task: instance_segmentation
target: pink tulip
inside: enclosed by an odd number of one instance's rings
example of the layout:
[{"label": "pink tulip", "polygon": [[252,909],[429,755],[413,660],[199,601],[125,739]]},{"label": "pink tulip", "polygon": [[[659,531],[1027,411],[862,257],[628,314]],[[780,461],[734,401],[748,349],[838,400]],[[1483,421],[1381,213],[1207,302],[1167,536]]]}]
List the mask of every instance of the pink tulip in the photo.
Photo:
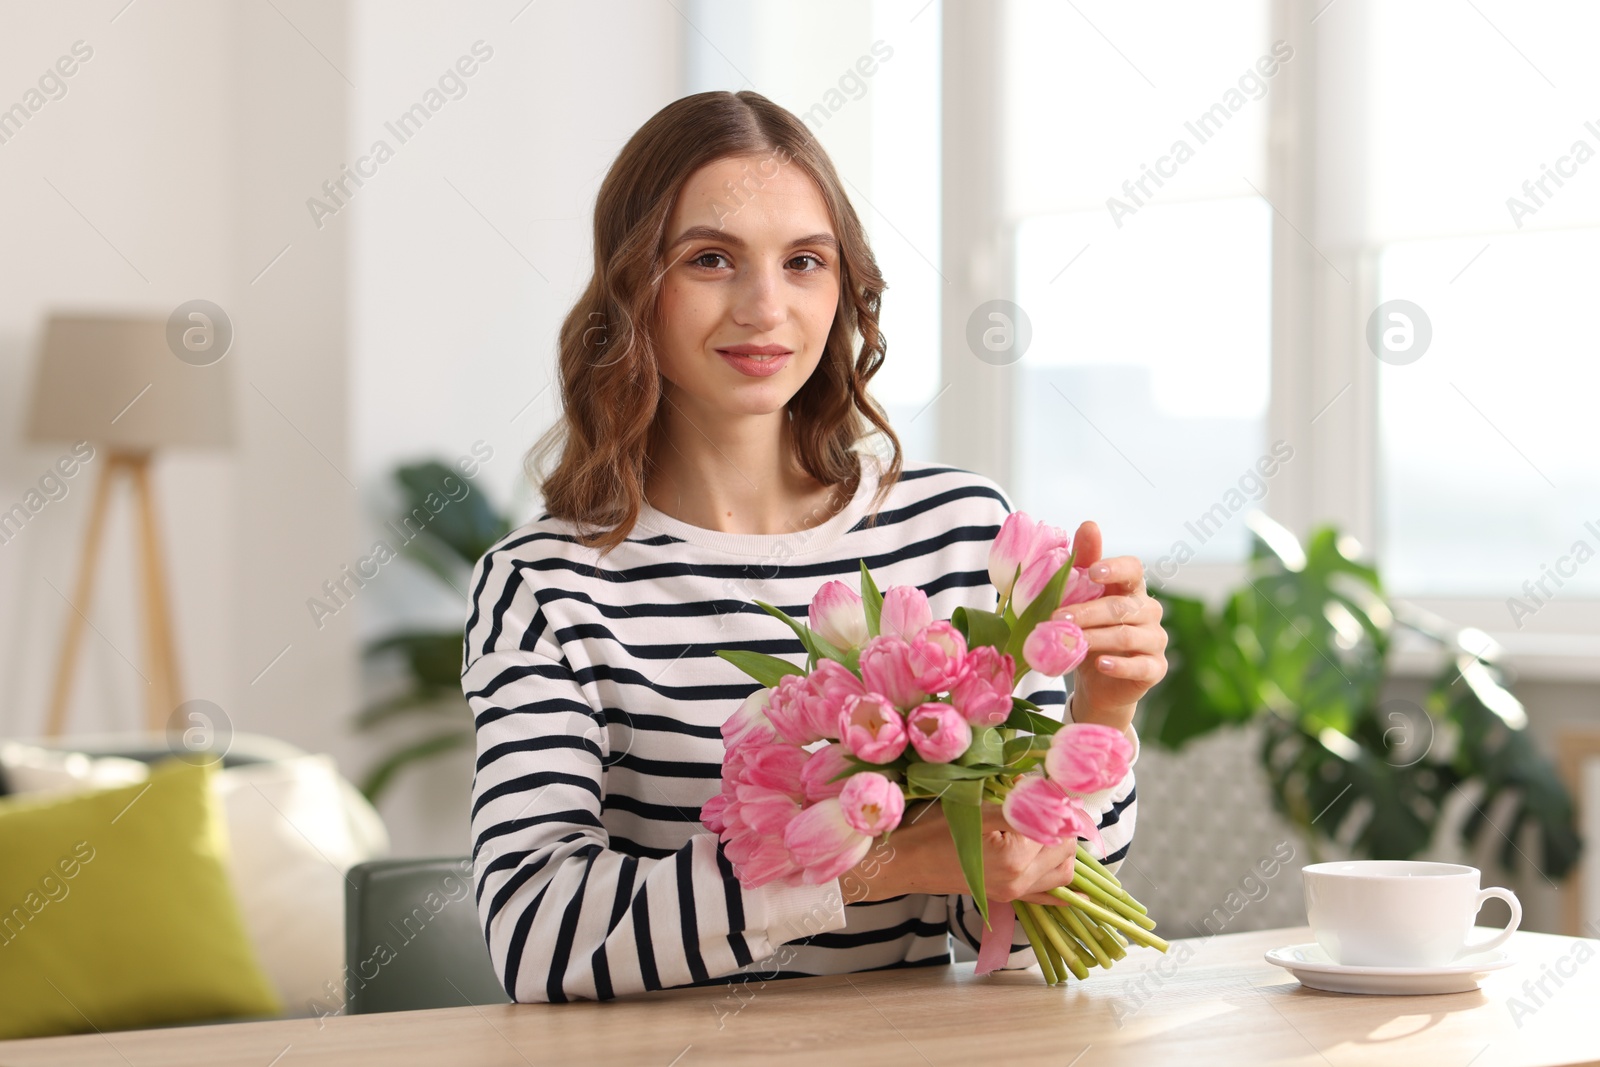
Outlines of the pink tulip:
[{"label": "pink tulip", "polygon": [[793,745],[804,745],[820,739],[826,735],[817,731],[818,724],[810,717],[806,701],[809,691],[809,681],[806,675],[787,674],[772,688],[766,711],[767,717],[779,738]]},{"label": "pink tulip", "polygon": [[1065,548],[1070,550],[1072,542],[1071,534],[1064,529],[1041,521],[1038,528],[1037,539],[1034,546],[1035,554],[1052,550],[1056,548]]},{"label": "pink tulip", "polygon": [[905,806],[904,795],[898,785],[883,775],[873,772],[863,772],[850,776],[838,798],[846,822],[857,831],[870,837],[875,837],[893,830],[900,822]]},{"label": "pink tulip", "polygon": [[948,763],[965,752],[972,742],[972,727],[958,710],[948,703],[930,702],[916,707],[907,715],[906,732],[913,747],[924,760],[931,763]]},{"label": "pink tulip", "polygon": [[1074,622],[1063,620],[1047,620],[1036,625],[1025,640],[1023,648],[1023,658],[1030,668],[1044,675],[1052,677],[1062,676],[1076,668],[1087,655],[1088,647],[1082,631]]},{"label": "pink tulip", "polygon": [[1060,607],[1090,601],[1098,598],[1105,592],[1105,586],[1087,577],[1087,567],[1074,566],[1063,590]]},{"label": "pink tulip", "polygon": [[960,632],[949,622],[940,620],[927,625],[911,643],[909,659],[916,687],[930,694],[946,692],[956,681],[967,652],[966,642]]},{"label": "pink tulip", "polygon": [[837,740],[839,717],[844,702],[849,696],[862,695],[867,691],[860,677],[836,660],[822,659],[808,677],[806,689],[803,699],[805,731],[813,739]]},{"label": "pink tulip", "polygon": [[880,634],[897,637],[909,643],[928,625],[934,620],[927,595],[918,588],[910,586],[894,586],[884,591],[880,622]]},{"label": "pink tulip", "polygon": [[878,764],[891,762],[903,752],[908,742],[903,719],[898,710],[882,695],[870,692],[862,696],[848,697],[840,716],[840,733],[842,741],[852,754],[867,762]]},{"label": "pink tulip", "polygon": [[819,884],[840,876],[861,861],[870,849],[872,838],[856,830],[846,818],[839,798],[827,798],[805,809],[784,829],[783,842],[795,863],[803,868],[803,881],[808,884]]},{"label": "pink tulip", "polygon": [[1018,568],[1024,566],[1030,557],[1038,532],[1038,523],[1029,515],[1020,511],[1013,511],[1008,515],[990,548],[988,566],[990,579],[1003,599],[1012,592]]},{"label": "pink tulip", "polygon": [[861,597],[842,582],[835,580],[824,584],[813,598],[809,608],[809,623],[811,630],[842,651],[860,647],[869,637],[864,607]]},{"label": "pink tulip", "polygon": [[1103,853],[1105,849],[1104,841],[1097,824],[1096,819],[1076,797],[1069,811],[1068,816],[1071,821],[1067,826],[1065,832],[1068,839],[1080,838],[1088,842],[1097,850]]},{"label": "pink tulip", "polygon": [[743,749],[744,761],[740,780],[762,788],[777,791],[799,798],[805,796],[800,774],[811,756],[797,745],[777,742],[760,746],[747,746]]},{"label": "pink tulip", "polygon": [[852,767],[846,758],[850,751],[841,743],[833,743],[821,747],[811,753],[800,774],[805,800],[809,804],[825,798],[838,796],[846,784],[846,779],[830,780]]},{"label": "pink tulip", "polygon": [[780,833],[790,820],[799,814],[802,806],[793,794],[742,782],[736,788],[737,802],[729,805],[730,814],[727,820],[731,828],[767,835]]},{"label": "pink tulip", "polygon": [[880,635],[869,640],[860,654],[859,667],[866,690],[885,696],[895,707],[904,709],[916,706],[925,700],[930,693],[918,684],[911,656],[912,645],[899,637]]},{"label": "pink tulip", "polygon": [[961,671],[950,691],[951,702],[973,726],[993,726],[1004,722],[1013,709],[1012,693],[1015,686],[1015,662],[1013,657],[988,646],[979,646],[970,650],[964,660]]},{"label": "pink tulip", "polygon": [[731,751],[747,743],[760,743],[773,740],[776,736],[776,732],[766,713],[773,690],[764,688],[755,691],[746,698],[739,707],[720,727],[726,750]]},{"label": "pink tulip", "polygon": [[[1070,556],[1069,550],[1057,548],[1036,558],[1029,566],[1017,583],[1014,603],[1018,614],[1035,598]],[[1060,600],[1052,609],[1096,599],[1104,593],[1105,586],[1087,577],[1087,568],[1073,565],[1064,583]]]},{"label": "pink tulip", "polygon": [[1056,783],[1041,776],[1029,774],[1022,777],[1007,795],[1002,808],[1005,820],[1020,833],[1043,845],[1056,846],[1079,837],[1084,837],[1099,846],[1103,843],[1094,819],[1090,817],[1078,799],[1070,795]]},{"label": "pink tulip", "polygon": [[763,744],[781,743],[775,735],[760,743],[748,742],[738,747],[726,750],[723,761],[722,777],[725,785],[741,780],[745,772],[747,751],[757,749]]},{"label": "pink tulip", "polygon": [[701,820],[703,825],[720,836],[726,828],[724,813],[730,798],[727,793],[720,793],[707,800],[703,805],[701,811]]},{"label": "pink tulip", "polygon": [[1058,546],[1036,555],[1026,563],[1013,591],[1013,608],[1019,616],[1043,590],[1055,573],[1065,565],[1070,556],[1070,548]]},{"label": "pink tulip", "polygon": [[801,875],[803,869],[794,859],[784,842],[782,833],[770,837],[748,832],[723,837],[725,855],[734,865],[741,885],[750,888]]},{"label": "pink tulip", "polygon": [[1087,794],[1110,788],[1122,780],[1128,772],[1133,747],[1122,731],[1105,725],[1090,723],[1069,723],[1055,733],[1045,757],[1044,765],[1047,775],[1066,791],[1075,794]]}]

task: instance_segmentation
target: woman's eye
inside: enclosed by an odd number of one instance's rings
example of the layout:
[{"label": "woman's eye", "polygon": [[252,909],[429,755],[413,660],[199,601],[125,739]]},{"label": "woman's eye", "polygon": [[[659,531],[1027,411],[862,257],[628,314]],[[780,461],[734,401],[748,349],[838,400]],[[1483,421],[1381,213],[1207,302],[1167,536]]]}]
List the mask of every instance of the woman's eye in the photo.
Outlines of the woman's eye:
[{"label": "woman's eye", "polygon": [[[724,254],[708,250],[688,260],[690,264],[703,269],[719,269],[730,265]],[[811,265],[798,268],[800,273],[813,273],[826,269],[826,263],[819,257],[812,254],[801,254],[790,259],[787,264],[792,267],[796,264],[808,263]]]}]

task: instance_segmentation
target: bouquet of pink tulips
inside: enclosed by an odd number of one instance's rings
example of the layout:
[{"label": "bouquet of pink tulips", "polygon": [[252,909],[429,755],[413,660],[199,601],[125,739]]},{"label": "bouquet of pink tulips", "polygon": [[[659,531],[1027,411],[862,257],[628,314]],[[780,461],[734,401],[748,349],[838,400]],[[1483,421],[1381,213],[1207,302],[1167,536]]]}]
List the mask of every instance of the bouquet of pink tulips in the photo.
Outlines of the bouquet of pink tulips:
[{"label": "bouquet of pink tulips", "polygon": [[722,727],[725,753],[721,792],[703,805],[702,820],[720,839],[743,886],[821,884],[846,873],[898,826],[910,801],[940,802],[967,881],[986,928],[979,951],[979,974],[996,968],[1009,954],[1014,922],[1021,924],[1050,985],[1123,957],[1130,940],[1167,951],[1144,907],[1080,841],[1070,885],[1052,890],[1061,907],[1013,901],[1011,910],[991,920],[983,873],[982,804],[999,803],[1011,827],[1041,844],[1101,839],[1086,802],[1122,781],[1132,749],[1122,732],[1102,725],[1058,722],[1013,692],[1020,666],[1054,678],[1076,669],[1088,650],[1078,625],[1049,618],[1058,607],[1100,597],[1103,588],[1074,563],[1067,533],[1013,511],[990,548],[989,575],[999,594],[998,612],[958,607],[950,620],[933,620],[927,595],[915,587],[895,586],[880,593],[863,559],[859,594],[838,580],[825,583],[810,604],[808,626],[760,600],[754,602],[792,628],[809,654],[805,670],[779,658],[742,650],[718,652],[762,684]]}]

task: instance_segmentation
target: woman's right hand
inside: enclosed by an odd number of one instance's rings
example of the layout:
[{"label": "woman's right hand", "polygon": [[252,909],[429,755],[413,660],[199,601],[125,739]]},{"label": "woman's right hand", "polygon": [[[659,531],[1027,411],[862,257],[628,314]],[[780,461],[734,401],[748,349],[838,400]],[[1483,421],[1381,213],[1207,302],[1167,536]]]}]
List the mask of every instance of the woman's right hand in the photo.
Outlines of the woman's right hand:
[{"label": "woman's right hand", "polygon": [[[909,893],[957,894],[970,892],[942,806],[935,800],[908,806],[898,827],[889,834],[888,841],[876,840],[864,859],[839,878],[846,902],[872,901]],[[1047,891],[1069,884],[1073,877],[1077,839],[1058,846],[1044,846],[1021,834],[1006,822],[1001,805],[986,800],[982,806],[983,828],[982,838],[985,893],[992,899],[1003,902],[1019,900],[1056,906],[1062,902]]]}]

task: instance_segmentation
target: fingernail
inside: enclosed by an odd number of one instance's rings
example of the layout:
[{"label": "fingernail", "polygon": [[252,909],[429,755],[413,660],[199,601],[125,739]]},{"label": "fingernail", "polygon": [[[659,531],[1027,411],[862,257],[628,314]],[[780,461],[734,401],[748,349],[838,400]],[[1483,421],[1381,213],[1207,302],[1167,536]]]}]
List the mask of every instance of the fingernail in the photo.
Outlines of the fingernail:
[{"label": "fingernail", "polygon": [[1057,616],[1060,621],[1072,621],[1074,618],[1073,614],[1069,611],[1060,611]]},{"label": "fingernail", "polygon": [[1108,577],[1110,572],[1109,566],[1103,562],[1098,562],[1088,567],[1088,573],[1091,578],[1100,579]]}]

